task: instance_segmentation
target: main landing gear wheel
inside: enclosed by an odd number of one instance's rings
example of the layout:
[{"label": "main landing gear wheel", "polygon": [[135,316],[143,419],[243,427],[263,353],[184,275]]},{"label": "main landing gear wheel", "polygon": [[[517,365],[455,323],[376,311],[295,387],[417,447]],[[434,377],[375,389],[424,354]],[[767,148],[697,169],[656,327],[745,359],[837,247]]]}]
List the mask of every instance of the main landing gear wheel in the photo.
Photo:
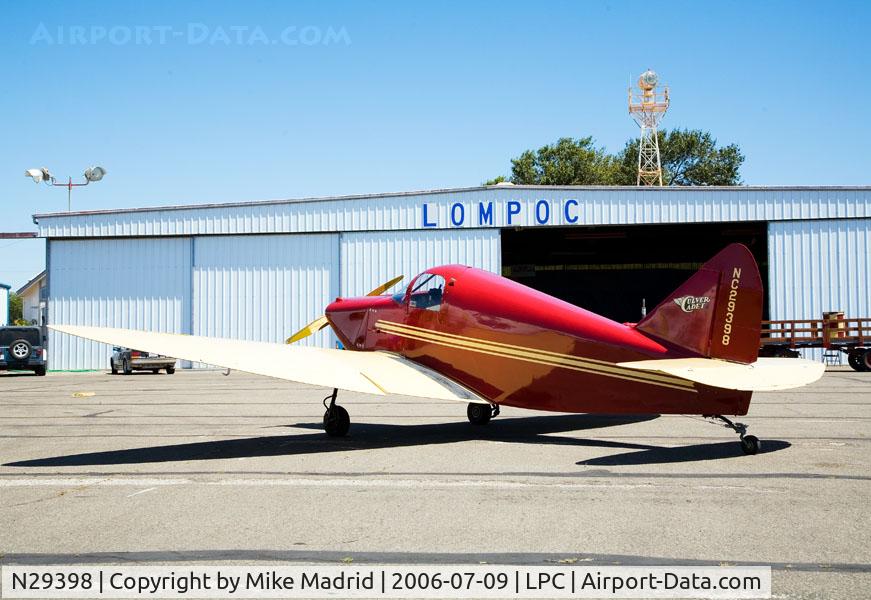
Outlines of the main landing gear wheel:
[{"label": "main landing gear wheel", "polygon": [[499,415],[499,406],[479,403],[469,403],[467,409],[467,416],[470,422],[475,425],[485,425],[494,417]]},{"label": "main landing gear wheel", "polygon": [[704,415],[708,418],[721,421],[725,427],[731,429],[739,434],[741,448],[745,455],[756,455],[762,448],[762,442],[755,436],[746,434],[747,427],[744,423],[733,422],[729,419],[721,415]]},{"label": "main landing gear wheel", "polygon": [[[343,407],[335,404],[338,390],[334,389],[332,394],[324,398],[323,404],[326,408],[323,419],[324,429],[328,436],[333,437],[344,437],[348,433],[350,426],[350,418],[348,412]],[[327,406],[327,400],[331,401]]]}]

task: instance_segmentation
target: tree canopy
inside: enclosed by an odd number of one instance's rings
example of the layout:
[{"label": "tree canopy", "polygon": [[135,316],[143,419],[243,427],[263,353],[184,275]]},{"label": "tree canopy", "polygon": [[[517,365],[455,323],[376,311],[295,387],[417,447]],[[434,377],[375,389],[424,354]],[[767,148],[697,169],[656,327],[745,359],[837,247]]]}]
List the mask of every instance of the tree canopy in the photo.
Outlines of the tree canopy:
[{"label": "tree canopy", "polygon": [[[511,173],[507,181],[517,184],[550,185],[636,185],[639,138],[628,140],[622,150],[615,155],[609,154],[604,148],[596,147],[592,137],[578,138],[561,138],[554,144],[544,146],[535,151],[529,149],[511,161]],[[708,131],[675,129],[659,131],[659,142],[664,185],[686,186],[693,185],[737,185],[741,184],[740,169],[745,157],[735,143],[720,147]],[[486,186],[506,181],[503,175],[485,182]]]},{"label": "tree canopy", "polygon": [[23,298],[14,292],[10,292],[8,297],[9,317],[10,323],[15,323],[23,318]]}]

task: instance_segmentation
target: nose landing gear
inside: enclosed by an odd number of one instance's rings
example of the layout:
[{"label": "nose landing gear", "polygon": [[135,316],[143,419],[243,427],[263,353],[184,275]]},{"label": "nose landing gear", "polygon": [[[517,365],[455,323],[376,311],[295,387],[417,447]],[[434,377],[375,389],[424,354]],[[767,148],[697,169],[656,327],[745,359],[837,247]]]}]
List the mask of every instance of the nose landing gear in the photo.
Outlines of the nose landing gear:
[{"label": "nose landing gear", "polygon": [[746,434],[747,429],[747,425],[742,423],[734,422],[727,418],[721,415],[705,415],[706,418],[717,420],[722,422],[724,427],[731,429],[739,434],[741,447],[743,452],[748,455],[755,455],[761,450],[762,444],[760,440],[755,436]]},{"label": "nose landing gear", "polygon": [[[323,423],[325,431],[329,437],[343,437],[348,433],[350,425],[350,418],[346,409],[336,404],[338,389],[334,389],[331,395],[324,398],[323,403],[326,409],[323,419]],[[329,405],[327,405],[327,400],[330,400]]]}]

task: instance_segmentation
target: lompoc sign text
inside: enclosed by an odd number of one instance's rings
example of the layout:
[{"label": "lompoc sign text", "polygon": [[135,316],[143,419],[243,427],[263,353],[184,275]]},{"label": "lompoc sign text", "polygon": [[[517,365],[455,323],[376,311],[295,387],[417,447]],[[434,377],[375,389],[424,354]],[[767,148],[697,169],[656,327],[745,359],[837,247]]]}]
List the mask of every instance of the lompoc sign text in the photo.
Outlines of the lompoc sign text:
[{"label": "lompoc sign text", "polygon": [[536,200],[491,200],[471,202],[422,203],[420,212],[421,226],[425,228],[496,227],[513,227],[547,225],[574,225],[582,222],[581,205],[577,199],[556,200],[552,199],[540,199]]}]

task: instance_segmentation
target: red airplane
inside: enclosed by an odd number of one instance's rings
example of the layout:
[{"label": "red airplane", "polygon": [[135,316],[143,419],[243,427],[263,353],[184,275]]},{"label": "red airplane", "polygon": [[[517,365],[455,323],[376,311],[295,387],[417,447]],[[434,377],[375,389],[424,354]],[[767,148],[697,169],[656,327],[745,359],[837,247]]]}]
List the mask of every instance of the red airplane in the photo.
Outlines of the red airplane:
[{"label": "red airplane", "polygon": [[53,326],[55,330],[114,345],[121,345],[242,371],[333,388],[325,400],[324,428],[330,436],[345,436],[351,424],[347,411],[336,403],[338,389],[377,394],[401,394],[468,402],[467,419],[481,426],[497,415],[501,406],[574,413],[689,414],[715,418],[739,434],[743,451],[755,455],[762,446],[756,436],[746,435],[746,426],[723,415],[746,415],[753,391],[785,389],[805,385],[822,377],[823,364],[800,359],[758,358],[763,292],[758,267],[748,248],[734,243],[720,252],[638,323],[618,323],[518,283],[472,267],[453,265],[432,268],[415,277],[404,291],[390,296],[377,295],[394,285],[398,278],[359,298],[340,298],[326,307],[325,314],[287,340],[290,344],[330,324],[346,350],[336,350],[83,326]]}]

